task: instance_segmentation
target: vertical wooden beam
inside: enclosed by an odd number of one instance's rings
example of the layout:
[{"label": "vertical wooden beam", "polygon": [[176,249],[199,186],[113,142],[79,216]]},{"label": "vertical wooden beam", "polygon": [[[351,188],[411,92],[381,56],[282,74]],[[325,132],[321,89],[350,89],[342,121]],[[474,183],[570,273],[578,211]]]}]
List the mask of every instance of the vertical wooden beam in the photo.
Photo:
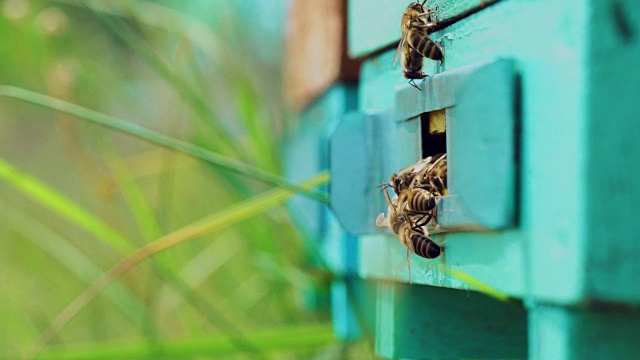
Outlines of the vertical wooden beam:
[{"label": "vertical wooden beam", "polygon": [[346,0],[293,0],[291,4],[286,35],[285,82],[288,102],[295,110],[300,110],[322,94],[336,81],[356,81],[359,74],[360,63],[348,58],[347,53],[346,30]]}]

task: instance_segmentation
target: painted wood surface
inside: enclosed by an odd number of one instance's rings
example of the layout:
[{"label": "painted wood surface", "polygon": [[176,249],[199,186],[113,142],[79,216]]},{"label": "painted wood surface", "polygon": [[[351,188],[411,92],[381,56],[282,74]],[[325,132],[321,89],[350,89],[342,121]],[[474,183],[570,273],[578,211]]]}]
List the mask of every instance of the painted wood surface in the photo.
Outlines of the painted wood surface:
[{"label": "painted wood surface", "polygon": [[592,11],[588,13],[588,44],[585,65],[587,69],[589,85],[585,92],[585,124],[581,127],[585,130],[584,148],[586,160],[584,164],[581,190],[586,210],[584,217],[585,289],[589,297],[608,301],[640,303],[640,287],[635,284],[640,275],[640,180],[640,128],[638,117],[640,106],[638,99],[640,92],[640,70],[637,65],[640,60],[640,2],[631,0],[619,1],[593,1],[588,2]]},{"label": "painted wood surface", "polygon": [[561,359],[565,360],[602,359],[640,359],[640,313],[630,309],[602,308],[592,310],[544,305],[535,305],[529,312],[529,337],[530,359]]},{"label": "painted wood surface", "polygon": [[[522,74],[522,115],[520,223],[517,229],[492,233],[469,233],[447,234],[444,239],[447,264],[463,271],[509,294],[519,296],[530,294],[560,302],[575,302],[584,299],[584,246],[581,198],[581,187],[575,185],[582,182],[585,157],[582,144],[585,108],[584,88],[586,84],[586,70],[580,66],[586,55],[584,32],[586,14],[580,11],[581,0],[559,4],[551,1],[533,2],[502,2],[432,35],[444,43],[445,59],[443,67],[436,62],[425,62],[424,72],[432,74],[500,58],[510,58],[516,62],[516,71]],[[364,65],[360,90],[360,112],[391,111],[395,105],[395,93],[409,88],[398,69],[391,68],[393,50],[367,61]],[[393,269],[404,267],[404,258],[395,259]],[[361,269],[363,274],[381,273],[379,269]],[[529,15],[545,13],[543,27],[540,19]],[[384,139],[388,142],[402,142],[408,139]],[[386,179],[391,173],[387,171],[377,177]],[[525,277],[525,266],[531,273],[532,277]],[[469,141],[464,138],[455,138],[450,141]],[[398,164],[398,169],[408,164]]]},{"label": "painted wood surface", "polygon": [[[403,0],[350,0],[348,4],[348,34],[349,54],[353,57],[361,57],[399,41],[400,37],[400,25],[402,15],[411,1]],[[478,0],[459,0],[455,1],[439,0],[430,0],[426,5],[431,8],[438,7],[438,15],[440,19],[450,18],[475,7],[481,6],[486,1]]]},{"label": "painted wood surface", "polygon": [[[328,267],[332,274],[330,302],[332,313],[334,332],[340,340],[353,340],[363,336],[365,325],[360,309],[369,305],[362,299],[367,296],[366,287],[355,275],[358,267],[358,242],[344,230],[327,205],[302,196],[296,196],[288,204],[291,214],[308,241],[307,247],[310,251],[309,263],[320,268]],[[357,103],[354,86],[336,84],[302,113],[296,128],[285,147],[285,173],[288,179],[294,182],[299,182],[323,171],[327,171],[329,167],[329,137],[346,113],[355,110]],[[308,297],[316,297],[315,301],[323,304],[322,293],[309,289]],[[364,312],[368,316],[373,312]]]},{"label": "painted wood surface", "polygon": [[[431,35],[444,46],[444,64],[425,60],[424,71],[431,76],[498,59],[511,59],[522,81],[518,101],[520,124],[518,196],[518,223],[507,230],[455,232],[436,235],[434,239],[445,246],[444,256],[431,260],[411,256],[411,276],[416,286],[405,288],[408,277],[406,250],[395,235],[369,225],[357,239],[357,260],[357,274],[368,281],[383,283],[377,297],[378,351],[385,356],[423,358],[430,351],[446,351],[408,341],[431,325],[424,319],[446,313],[465,313],[455,302],[446,307],[448,296],[433,291],[457,292],[470,286],[446,274],[444,269],[458,270],[510,296],[525,299],[529,309],[530,359],[637,358],[640,354],[637,343],[640,288],[634,282],[640,275],[640,220],[640,183],[636,179],[640,171],[640,126],[634,116],[639,113],[640,73],[636,68],[640,54],[640,3],[630,0],[569,0],[562,2],[542,0],[538,1],[503,1]],[[399,68],[392,68],[394,49],[368,57],[361,72],[357,111],[362,115],[389,117],[371,131],[371,153],[359,157],[368,159],[366,181],[371,187],[420,157],[420,120],[407,103],[423,101],[433,94],[420,92],[408,85]],[[399,39],[399,17],[408,2],[350,1],[350,52],[364,56]],[[448,329],[451,321],[465,334],[467,325],[482,322],[469,314],[463,322],[440,318],[436,323]],[[381,195],[371,191],[367,206],[373,214],[386,210]],[[477,142],[473,134],[456,133],[447,140],[449,146]],[[441,12],[461,5],[461,10],[472,2],[441,1]],[[480,176],[475,180],[492,182],[492,177]],[[353,17],[359,11],[370,17]],[[419,317],[413,309],[422,307]]]},{"label": "painted wood surface", "polygon": [[474,292],[446,289],[427,286],[413,286],[391,282],[379,283],[377,300],[376,352],[385,358],[427,359],[456,359],[471,358],[475,359],[526,358],[527,350],[527,311],[519,304],[503,303]]}]

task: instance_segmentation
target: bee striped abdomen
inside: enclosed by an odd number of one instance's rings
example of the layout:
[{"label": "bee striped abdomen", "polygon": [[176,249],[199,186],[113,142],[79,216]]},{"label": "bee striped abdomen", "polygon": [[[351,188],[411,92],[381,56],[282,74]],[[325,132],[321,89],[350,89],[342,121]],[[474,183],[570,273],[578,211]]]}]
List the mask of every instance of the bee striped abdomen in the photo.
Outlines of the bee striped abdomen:
[{"label": "bee striped abdomen", "polygon": [[404,45],[408,47],[407,51],[407,55],[403,56],[403,66],[404,70],[403,73],[405,78],[412,79],[424,79],[427,75],[421,71],[423,64],[423,56],[416,51],[415,49],[411,48],[407,45]]},{"label": "bee striped abdomen", "polygon": [[408,37],[408,42],[409,46],[417,51],[421,55],[430,59],[437,60],[443,59],[443,55],[442,50],[438,44],[430,38],[428,36],[424,30],[420,29],[412,29]]},{"label": "bee striped abdomen", "polygon": [[422,189],[412,189],[407,201],[407,206],[408,210],[413,210],[413,211],[426,213],[434,209],[436,205],[435,198],[432,193],[426,190]]},{"label": "bee striped abdomen", "polygon": [[436,244],[433,240],[419,233],[415,233],[411,235],[411,241],[416,254],[420,256],[428,259],[432,259],[437,258],[441,254],[442,250],[440,246]]}]

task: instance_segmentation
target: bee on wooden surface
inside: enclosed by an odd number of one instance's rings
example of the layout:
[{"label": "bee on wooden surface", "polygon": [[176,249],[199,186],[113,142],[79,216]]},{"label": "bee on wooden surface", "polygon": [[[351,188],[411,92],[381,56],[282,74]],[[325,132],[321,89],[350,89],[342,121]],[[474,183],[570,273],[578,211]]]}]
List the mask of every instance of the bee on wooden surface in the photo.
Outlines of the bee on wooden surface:
[{"label": "bee on wooden surface", "polygon": [[416,164],[408,166],[402,169],[398,173],[394,173],[389,179],[389,183],[382,186],[386,187],[391,187],[394,191],[396,195],[398,195],[410,187],[415,177],[424,167],[428,165],[430,158],[426,158],[417,162]]},{"label": "bee on wooden surface", "polygon": [[417,226],[426,226],[434,216],[434,212],[436,207],[436,202],[434,194],[427,190],[418,188],[407,189],[400,197],[406,199],[406,206],[405,211],[409,216],[413,218]]},{"label": "bee on wooden surface", "polygon": [[406,229],[407,233],[405,234],[405,238],[409,238],[412,248],[412,252],[422,257],[429,259],[433,259],[438,257],[442,253],[442,248],[431,239],[426,234],[422,233],[418,230],[414,229]]},{"label": "bee on wooden surface", "polygon": [[411,3],[403,14],[401,24],[402,37],[396,52],[394,60],[394,66],[398,56],[402,52],[401,59],[404,77],[409,79],[409,84],[419,90],[421,89],[415,84],[415,79],[422,79],[428,76],[422,71],[423,61],[424,57],[442,62],[443,58],[442,48],[428,36],[435,26],[437,22],[437,15],[432,22],[431,14],[437,12],[438,8],[432,10],[424,5],[426,0],[421,3],[417,2]]},{"label": "bee on wooden surface", "polygon": [[441,153],[433,156],[430,156],[420,160],[415,164],[406,167],[390,176],[389,183],[384,183],[379,186],[384,190],[389,187],[393,189],[395,194],[399,195],[408,189],[414,187],[433,188],[437,189],[435,195],[446,195],[446,154]]},{"label": "bee on wooden surface", "polygon": [[[407,248],[407,263],[409,274],[409,281],[411,284],[410,252],[425,258],[432,259],[437,258],[442,251],[442,247],[437,244],[429,237],[426,227],[417,224],[416,217],[422,219],[431,210],[435,207],[435,201],[432,207],[429,201],[424,202],[422,190],[418,190],[419,196],[419,200],[414,200],[415,195],[409,197],[405,196],[406,191],[399,196],[395,196],[391,199],[385,187],[383,190],[388,207],[387,216],[383,213],[379,214],[376,220],[376,225],[382,227],[389,227],[394,233],[398,234],[400,242]],[[409,199],[415,204],[409,205]],[[417,210],[412,209],[413,205]]]}]

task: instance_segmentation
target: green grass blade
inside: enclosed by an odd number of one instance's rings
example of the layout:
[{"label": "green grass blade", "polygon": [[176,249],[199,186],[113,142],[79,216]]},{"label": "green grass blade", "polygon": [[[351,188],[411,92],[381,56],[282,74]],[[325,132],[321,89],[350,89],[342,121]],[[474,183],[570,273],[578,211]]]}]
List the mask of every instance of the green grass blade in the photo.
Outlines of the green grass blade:
[{"label": "green grass blade", "polygon": [[[5,226],[9,227],[40,248],[70,272],[83,281],[90,284],[104,272],[99,267],[79,249],[44,224],[14,208],[9,211],[2,212],[2,217],[5,221]],[[145,306],[125,287],[120,284],[113,284],[117,286],[105,290],[105,295],[120,311],[141,327],[149,315]]]},{"label": "green grass blade", "polygon": [[104,127],[120,131],[161,146],[182,152],[224,169],[275,185],[284,187],[323,202],[328,202],[327,196],[298,186],[291,183],[279,176],[259,168],[229,158],[197,146],[139,126],[102,113],[98,112],[48,96],[17,87],[0,85],[0,96],[17,99],[40,106],[72,115],[81,119],[95,123]]},{"label": "green grass blade", "polygon": [[[233,320],[228,320],[229,314],[221,310],[217,305],[205,299],[193,289],[198,288],[190,284],[175,270],[176,266],[165,257],[156,257],[151,260],[152,269],[162,277],[180,296],[184,300],[191,304],[208,322],[216,327],[229,337],[235,339],[237,347],[259,356],[259,350],[252,347],[244,338],[242,334],[237,328]],[[107,160],[122,190],[123,196],[145,238],[145,243],[161,236],[162,232],[153,212],[140,188],[121,159],[114,154],[107,152]],[[157,337],[155,324],[148,322],[146,328],[151,337]]]},{"label": "green grass blade", "polygon": [[106,152],[106,161],[119,185],[125,202],[132,213],[137,225],[146,241],[150,241],[161,236],[162,230],[154,214],[143,193],[125,164],[120,157],[110,152]]},{"label": "green grass blade", "polygon": [[[38,357],[39,360],[89,360],[112,359],[174,359],[200,357],[213,358],[221,356],[230,356],[238,354],[239,350],[226,337],[210,336],[211,337],[174,341],[168,341],[152,344],[147,343],[129,344],[118,343],[93,345],[84,347],[58,347],[49,349]],[[263,353],[275,353],[282,352],[293,353],[308,352],[321,349],[336,341],[329,323],[319,325],[304,325],[245,332],[246,339]]]},{"label": "green grass blade", "polygon": [[512,300],[510,296],[500,291],[481,281],[462,271],[447,266],[441,265],[442,271],[449,276],[456,278],[465,283],[475,290],[488,296],[504,302],[509,302]]},{"label": "green grass blade", "polygon": [[208,132],[209,144],[215,148],[218,152],[222,151],[228,155],[238,154],[237,145],[232,140],[234,137],[223,127],[215,114],[201,95],[196,92],[193,87],[189,85],[184,77],[177,73],[169,66],[156,54],[148,43],[139,39],[126,24],[124,21],[118,18],[114,19],[110,18],[98,13],[101,18],[113,32],[116,35],[127,44],[139,55],[140,55],[147,65],[167,82],[179,94],[180,94],[205,126],[203,130]]},{"label": "green grass blade", "polygon": [[[27,358],[35,357],[72,318],[109,285],[126,272],[152,256],[160,252],[182,243],[225,228],[263,212],[282,203],[297,194],[288,188],[276,188],[231,206],[206,218],[186,226],[159,239],[139,249],[119,262],[68,305],[51,323],[34,345]],[[329,175],[326,171],[303,183],[300,187],[310,189],[329,182]]]},{"label": "green grass blade", "polygon": [[[49,208],[66,219],[92,233],[105,242],[121,252],[129,252],[134,249],[133,245],[129,244],[127,240],[82,208],[46,185],[20,172],[0,158],[0,178],[6,181],[20,190],[26,195],[31,197],[43,206]],[[198,296],[187,286],[183,284],[181,279],[166,264],[160,263],[156,267],[183,296],[192,302],[196,302],[212,313],[216,309],[208,304],[204,304],[202,299]],[[92,268],[67,247],[67,252],[61,254],[62,248],[58,249],[56,255],[74,256],[73,260],[68,263],[78,265],[77,271],[84,271],[84,276],[92,275],[84,280],[93,281],[103,272],[98,270],[86,272]],[[129,311],[138,309],[139,311],[134,316],[134,320],[138,323],[146,318],[139,318],[139,316],[144,315],[144,311],[140,311],[134,301],[121,292],[116,289],[116,295],[119,295],[119,303],[126,307]],[[204,314],[214,325],[224,329],[226,325],[221,323],[220,319],[214,319]],[[126,315],[133,315],[127,312]]]},{"label": "green grass blade", "polygon": [[219,67],[223,61],[222,57],[228,56],[228,46],[225,38],[214,31],[208,25],[196,17],[162,4],[149,1],[123,2],[107,2],[100,0],[96,1],[78,0],[54,0],[55,2],[80,7],[88,7],[93,11],[115,16],[131,16],[141,23],[151,27],[157,28],[183,37],[196,46],[208,57],[212,67]]},{"label": "green grass blade", "polygon": [[133,247],[126,238],[122,236],[99,219],[74,202],[42,182],[20,171],[0,157],[0,178],[16,188],[29,197],[44,207],[48,208],[60,216],[90,233],[120,252],[127,252],[132,251]]}]

